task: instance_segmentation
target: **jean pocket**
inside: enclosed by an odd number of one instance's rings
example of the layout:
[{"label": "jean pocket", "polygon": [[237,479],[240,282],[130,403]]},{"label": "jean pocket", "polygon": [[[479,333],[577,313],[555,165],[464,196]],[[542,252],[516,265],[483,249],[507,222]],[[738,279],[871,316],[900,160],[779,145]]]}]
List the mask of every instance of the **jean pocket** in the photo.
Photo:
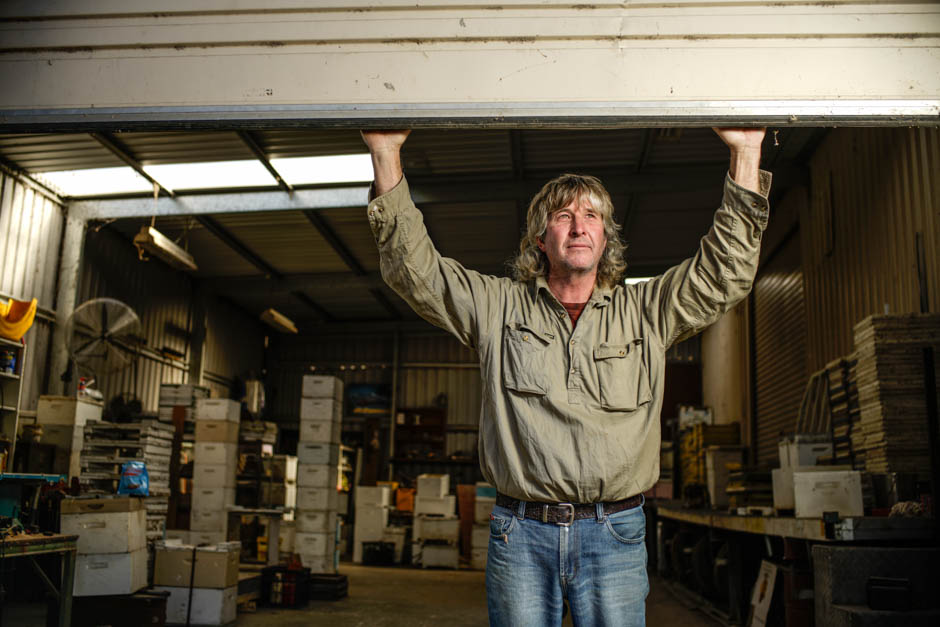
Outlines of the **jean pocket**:
[{"label": "jean pocket", "polygon": [[605,519],[606,526],[611,535],[619,542],[626,544],[637,544],[642,543],[645,539],[645,534],[646,520],[644,511],[640,506],[620,513],[609,516]]},{"label": "jean pocket", "polygon": [[498,512],[494,510],[490,516],[490,533],[491,537],[501,539],[511,533],[515,526],[516,519],[515,515]]}]

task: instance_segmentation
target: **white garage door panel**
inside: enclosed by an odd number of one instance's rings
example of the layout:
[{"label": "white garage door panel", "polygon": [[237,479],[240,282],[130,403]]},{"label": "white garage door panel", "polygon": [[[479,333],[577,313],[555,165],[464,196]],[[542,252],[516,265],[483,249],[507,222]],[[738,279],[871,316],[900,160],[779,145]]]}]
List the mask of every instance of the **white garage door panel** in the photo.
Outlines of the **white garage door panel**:
[{"label": "white garage door panel", "polygon": [[[456,8],[452,2],[419,3],[411,6],[387,2],[282,2],[254,10],[258,2],[235,3],[237,10],[217,11],[232,4],[212,1],[196,4],[165,3],[159,16],[134,14],[146,3],[83,2],[84,17],[63,17],[62,3],[0,4],[0,18],[42,15],[53,19],[0,22],[0,125],[125,121],[295,120],[326,123],[389,119],[430,124],[516,124],[522,122],[591,125],[705,122],[709,119],[747,119],[799,124],[829,119],[851,123],[940,123],[940,3],[689,3],[574,6],[556,1],[514,9],[518,2],[501,3],[502,9]],[[349,10],[370,5],[375,10]]]}]

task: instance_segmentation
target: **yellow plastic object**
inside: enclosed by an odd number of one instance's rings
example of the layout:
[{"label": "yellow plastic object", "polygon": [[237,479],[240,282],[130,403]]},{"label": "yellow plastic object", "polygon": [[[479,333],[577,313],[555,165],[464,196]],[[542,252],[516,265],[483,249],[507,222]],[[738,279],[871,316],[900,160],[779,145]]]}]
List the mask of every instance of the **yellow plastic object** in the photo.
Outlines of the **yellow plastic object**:
[{"label": "yellow plastic object", "polygon": [[6,303],[0,302],[0,337],[15,341],[19,341],[32,326],[37,308],[37,301],[35,298],[30,301],[11,300]]}]

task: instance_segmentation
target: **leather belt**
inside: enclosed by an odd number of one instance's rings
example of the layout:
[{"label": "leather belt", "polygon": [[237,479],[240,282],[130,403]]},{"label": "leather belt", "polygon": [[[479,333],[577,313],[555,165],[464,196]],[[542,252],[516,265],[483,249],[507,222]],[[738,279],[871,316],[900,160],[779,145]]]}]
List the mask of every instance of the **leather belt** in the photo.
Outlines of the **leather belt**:
[{"label": "leather belt", "polygon": [[[525,501],[525,518],[537,520],[546,523],[553,523],[569,526],[574,520],[588,518],[595,518],[597,514],[597,505],[592,503],[582,504],[533,502]],[[638,494],[623,500],[602,503],[605,516],[636,507],[642,504],[642,495]],[[497,492],[496,505],[517,511],[521,501]]]}]

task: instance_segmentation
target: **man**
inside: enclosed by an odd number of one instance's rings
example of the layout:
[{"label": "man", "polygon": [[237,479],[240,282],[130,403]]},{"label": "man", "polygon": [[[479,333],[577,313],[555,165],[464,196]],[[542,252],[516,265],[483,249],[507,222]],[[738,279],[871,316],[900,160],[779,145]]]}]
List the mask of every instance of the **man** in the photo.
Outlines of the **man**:
[{"label": "man", "polygon": [[566,599],[575,625],[644,625],[647,587],[643,493],[657,482],[665,352],[671,345],[702,330],[748,294],[757,267],[760,239],[768,218],[769,173],[758,171],[764,129],[715,129],[732,153],[721,206],[694,256],[648,282],[626,287],[621,278],[626,265],[609,195],[594,177],[565,175],[548,182],[532,201],[513,279],[484,276],[438,254],[411,199],[401,168],[400,149],[409,131],[363,131],[371,155],[376,179],[367,214],[379,248],[383,278],[417,313],[478,351],[483,384],[479,450],[482,472],[499,493],[491,518],[486,579],[490,623],[506,627],[560,625]]}]

